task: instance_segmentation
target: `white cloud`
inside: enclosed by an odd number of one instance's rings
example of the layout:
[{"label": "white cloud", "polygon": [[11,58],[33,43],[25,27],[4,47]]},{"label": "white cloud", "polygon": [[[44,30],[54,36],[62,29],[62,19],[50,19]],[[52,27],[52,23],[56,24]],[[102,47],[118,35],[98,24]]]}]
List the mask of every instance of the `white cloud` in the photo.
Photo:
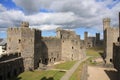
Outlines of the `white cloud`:
[{"label": "white cloud", "polygon": [[32,25],[37,24],[63,24],[70,23],[76,20],[77,18],[74,14],[70,12],[65,12],[67,13],[40,13],[33,15],[26,16],[26,20],[29,21]]},{"label": "white cloud", "polygon": [[0,12],[2,12],[6,10],[6,8],[1,5],[3,4],[0,4]]},{"label": "white cloud", "polygon": [[34,26],[30,26],[30,28],[36,28],[42,30],[53,30],[57,28],[58,27],[62,27],[59,25],[54,25],[50,24],[52,25],[46,25]]},{"label": "white cloud", "polygon": [[[120,9],[120,3],[114,5],[112,9],[110,9],[107,7],[106,6],[113,4],[113,1],[111,0],[103,0],[99,2],[96,2],[96,0],[53,0],[36,0],[38,1],[30,0],[13,0],[13,3],[14,1],[16,5],[24,9],[25,13],[19,10],[6,10],[6,8],[1,5],[0,6],[0,11],[2,11],[0,14],[0,25],[2,25],[4,27],[8,26],[19,25],[21,21],[27,21],[30,23],[30,27],[32,27],[44,30],[52,30],[59,26],[68,29],[72,29],[80,27],[85,27],[94,28],[98,30],[102,30],[102,19],[105,17],[111,17],[113,21],[113,24],[116,24],[116,21],[118,17],[118,12]],[[45,9],[54,11],[54,14],[53,12],[49,13],[42,13],[38,11],[41,9]],[[28,14],[29,12],[29,16]]]}]

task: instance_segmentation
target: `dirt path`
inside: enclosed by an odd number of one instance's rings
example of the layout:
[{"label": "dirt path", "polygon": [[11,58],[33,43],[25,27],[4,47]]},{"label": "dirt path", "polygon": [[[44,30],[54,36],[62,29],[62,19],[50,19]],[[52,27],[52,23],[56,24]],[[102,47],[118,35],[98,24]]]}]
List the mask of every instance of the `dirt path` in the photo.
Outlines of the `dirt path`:
[{"label": "dirt path", "polygon": [[116,70],[115,70],[112,68],[105,68],[92,66],[88,66],[88,73],[89,77],[88,75],[88,80],[117,80],[117,74]]}]

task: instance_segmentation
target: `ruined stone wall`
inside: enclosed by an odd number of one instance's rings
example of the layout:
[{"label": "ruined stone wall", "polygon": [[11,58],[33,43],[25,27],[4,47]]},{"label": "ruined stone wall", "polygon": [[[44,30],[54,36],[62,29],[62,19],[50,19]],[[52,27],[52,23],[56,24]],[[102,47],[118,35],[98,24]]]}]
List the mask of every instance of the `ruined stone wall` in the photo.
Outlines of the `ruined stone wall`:
[{"label": "ruined stone wall", "polygon": [[42,62],[46,64],[53,63],[57,62],[61,60],[61,49],[62,51],[61,46],[61,40],[57,38],[53,37],[43,37],[42,42],[42,54],[43,54],[42,58]]},{"label": "ruined stone wall", "polygon": [[83,57],[84,53],[83,53],[81,48],[84,48],[81,46],[81,42],[80,37],[79,35],[75,35],[77,34],[73,31],[67,30],[63,30],[59,29],[61,30],[57,30],[57,38],[61,39],[62,47],[61,59],[65,61],[70,60],[79,60]]},{"label": "ruined stone wall", "polygon": [[66,61],[67,60],[73,60],[75,56],[73,55],[75,54],[74,51],[75,47],[73,45],[71,40],[65,39],[63,40],[62,41],[62,55],[61,56],[62,60]]},{"label": "ruined stone wall", "polygon": [[21,43],[22,51],[20,51],[24,54],[21,56],[25,58],[25,62],[24,60],[25,64],[27,70],[30,68],[35,69],[40,66],[39,65],[39,64],[41,53],[41,31],[34,29],[26,28],[22,28],[22,37],[21,35],[23,43]]},{"label": "ruined stone wall", "polygon": [[24,58],[24,62],[25,70],[34,69],[38,67],[39,67],[40,56],[41,52],[40,50],[41,46],[40,46],[41,44],[40,43],[41,39],[40,41],[41,37],[41,31],[34,29],[30,29],[28,25],[24,25],[24,26],[22,25],[21,27],[17,28],[9,28],[7,32],[8,32],[7,35],[8,33],[7,45],[8,43],[7,49],[7,53],[14,53],[18,52],[22,54],[20,55]]},{"label": "ruined stone wall", "polygon": [[74,31],[66,30],[58,30],[57,33],[57,38],[64,39],[72,39],[76,37],[77,36]]},{"label": "ruined stone wall", "polygon": [[74,40],[70,40],[72,39],[68,40],[70,39],[62,39],[62,58],[61,56],[62,60],[66,61],[71,60],[80,60],[82,56],[83,53],[79,53],[81,52],[80,43],[80,41]]},{"label": "ruined stone wall", "polygon": [[0,57],[0,80],[8,80],[13,77],[15,77],[20,74],[20,73],[24,71],[23,60],[23,59],[20,55],[16,53],[17,54],[12,54],[12,52],[9,56],[9,54],[5,54]]},{"label": "ruined stone wall", "polygon": [[71,31],[61,31],[62,36],[63,34],[62,41],[62,60],[66,60],[64,61],[69,60],[80,60],[82,56],[83,53],[81,53],[81,49],[80,36],[75,34],[75,32]]}]

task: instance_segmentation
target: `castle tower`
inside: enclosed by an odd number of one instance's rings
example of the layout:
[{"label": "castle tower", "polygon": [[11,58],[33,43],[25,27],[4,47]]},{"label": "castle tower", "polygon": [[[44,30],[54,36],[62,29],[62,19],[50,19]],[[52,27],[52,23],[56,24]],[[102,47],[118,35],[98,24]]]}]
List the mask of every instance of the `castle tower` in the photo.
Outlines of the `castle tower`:
[{"label": "castle tower", "polygon": [[88,38],[88,32],[84,32],[84,43],[86,48],[87,48]]},{"label": "castle tower", "polygon": [[84,32],[84,40],[87,40],[88,36],[88,32]]},{"label": "castle tower", "polygon": [[108,29],[106,28],[110,27],[110,22],[111,22],[110,18],[104,18],[103,21],[103,30]]},{"label": "castle tower", "polygon": [[100,40],[100,33],[96,33],[96,45],[98,45]]},{"label": "castle tower", "polygon": [[104,41],[104,57],[107,57],[107,52],[108,54],[107,49],[107,44],[108,40],[107,42],[108,39],[107,38],[108,34],[107,36],[108,29],[110,26],[110,22],[111,22],[110,18],[104,18],[103,21],[103,29],[104,39],[103,37]]},{"label": "castle tower", "polygon": [[100,39],[100,33],[96,33],[96,40],[99,41]]},{"label": "castle tower", "polygon": [[8,28],[7,33],[8,38],[7,41],[7,46],[8,44],[7,48],[7,52],[10,53],[20,53],[24,60],[23,63],[24,61],[24,67],[25,69],[23,70],[28,70],[33,69],[33,70],[38,67],[38,65],[40,57],[39,54],[40,56],[40,51],[38,51],[40,47],[41,32],[40,30],[32,29],[29,28],[29,23],[27,22],[22,22],[21,25],[21,27],[17,28],[19,27],[12,28]]},{"label": "castle tower", "polygon": [[60,39],[62,38],[61,30],[63,29],[59,27],[57,29],[56,27],[57,38],[61,38]]}]

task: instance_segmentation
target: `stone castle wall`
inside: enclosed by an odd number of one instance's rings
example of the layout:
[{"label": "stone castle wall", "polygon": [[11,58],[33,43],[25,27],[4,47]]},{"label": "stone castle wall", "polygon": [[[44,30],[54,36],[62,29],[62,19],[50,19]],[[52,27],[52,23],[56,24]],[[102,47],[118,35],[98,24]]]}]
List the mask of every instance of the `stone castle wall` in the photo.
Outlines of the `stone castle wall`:
[{"label": "stone castle wall", "polygon": [[110,26],[110,18],[105,18],[104,20],[103,18],[103,23],[104,37],[104,50],[106,63],[110,64],[111,63],[110,60],[112,59],[113,51],[113,43],[118,41],[117,40],[117,39],[119,35],[119,29],[118,28],[114,28]]},{"label": "stone castle wall", "polygon": [[61,56],[61,60],[67,61],[70,60],[80,60],[82,58],[83,54],[82,52],[81,54],[82,49],[81,48],[81,43],[80,36],[75,34],[75,32],[73,31],[68,30],[64,30],[60,29],[61,30],[57,30],[57,38],[60,38],[61,39],[62,51]]},{"label": "stone castle wall", "polygon": [[105,40],[104,38],[105,42],[105,46],[104,50],[105,48],[105,53],[106,59],[105,59],[107,63],[110,63],[110,59],[112,59],[113,53],[113,43],[116,42],[117,42],[117,40],[119,33],[117,32],[119,32],[117,28],[110,28],[112,27],[108,28],[104,31]]},{"label": "stone castle wall", "polygon": [[52,38],[50,37],[43,37],[42,42],[42,54],[44,54],[42,57],[43,62],[47,64],[49,63],[53,63],[57,62],[61,60],[61,40],[57,38],[53,37]]},{"label": "stone castle wall", "polygon": [[16,54],[12,53],[10,54],[6,54],[1,56],[0,59],[0,80],[8,80],[13,77],[17,76],[19,74],[24,71],[23,58],[18,54],[20,53],[14,53]]},{"label": "stone castle wall", "polygon": [[41,49],[40,39],[41,41],[41,31],[34,29],[30,29],[29,27],[25,27],[28,25],[24,25],[23,27],[23,25],[19,28],[8,28],[7,33],[8,31],[7,46],[7,53],[14,53],[18,52],[22,54],[21,55],[24,59],[23,63],[24,61],[25,70],[34,69],[38,67],[39,67],[39,62],[41,53],[40,49]]}]

